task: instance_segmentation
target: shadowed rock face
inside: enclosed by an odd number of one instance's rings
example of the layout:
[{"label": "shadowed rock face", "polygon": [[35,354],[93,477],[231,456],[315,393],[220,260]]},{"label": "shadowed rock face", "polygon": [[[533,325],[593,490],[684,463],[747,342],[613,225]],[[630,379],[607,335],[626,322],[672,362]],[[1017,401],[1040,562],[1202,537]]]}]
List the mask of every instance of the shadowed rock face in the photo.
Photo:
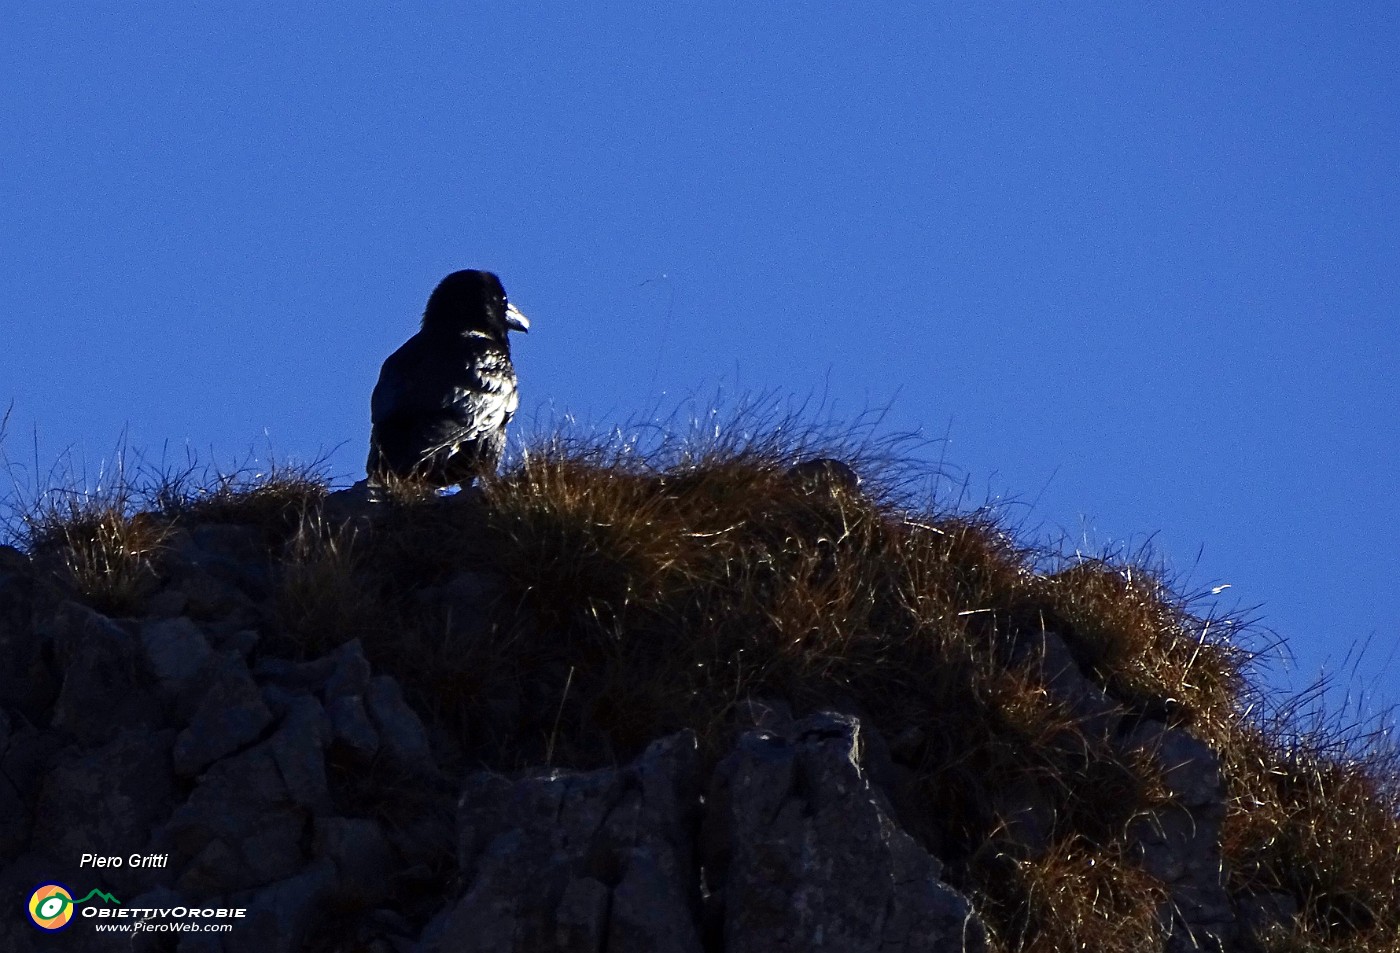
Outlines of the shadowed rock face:
[{"label": "shadowed rock face", "polygon": [[854,951],[925,950],[949,953],[986,949],[985,931],[966,899],[941,881],[942,866],[893,823],[888,805],[863,774],[860,753],[861,724],[850,715],[821,713],[791,724],[783,733],[759,729],[745,733],[711,778],[706,814],[705,859],[715,887],[712,899],[727,951],[796,951],[826,948]]},{"label": "shadowed rock face", "polygon": [[[271,614],[266,566],[232,531],[189,535],[143,619],[109,619],[73,601],[11,550],[0,563],[0,891],[13,898],[49,881],[112,892],[125,907],[196,906],[247,910],[229,933],[184,939],[179,950],[367,949],[378,953],[539,950],[779,953],[802,951],[982,951],[988,935],[970,900],[944,881],[943,864],[900,828],[880,780],[891,770],[886,742],[852,713],[820,712],[795,720],[779,703],[738,706],[750,726],[708,770],[689,731],[662,736],[630,763],[597,771],[446,772],[436,743],[392,676],[374,672],[357,640],[305,662],[263,651],[258,632]],[[1171,890],[1160,942],[1168,949],[1233,949],[1234,917],[1222,883],[1219,848],[1223,795],[1214,755],[1190,736],[1147,720],[1127,730],[1051,632],[1029,649],[1047,670],[1047,685],[1109,733],[1159,759],[1181,815],[1145,821],[1134,833],[1143,866]],[[22,917],[0,916],[0,950],[57,949]],[[160,865],[95,868],[79,864],[82,854],[161,857]],[[81,919],[65,935],[65,949],[112,949]],[[481,580],[465,579],[454,589],[458,614],[476,611]],[[1262,901],[1249,911],[1251,924],[1275,921]],[[150,935],[122,948],[168,949]],[[1026,831],[1036,830],[1034,802],[1026,804]]]},{"label": "shadowed rock face", "polygon": [[549,772],[512,781],[489,772],[471,775],[462,789],[458,811],[458,857],[465,890],[425,932],[425,951],[452,951],[550,948],[557,940],[563,948],[699,952],[700,879],[693,843],[700,805],[696,741],[686,732],[656,741],[632,763],[619,769],[580,773]]}]

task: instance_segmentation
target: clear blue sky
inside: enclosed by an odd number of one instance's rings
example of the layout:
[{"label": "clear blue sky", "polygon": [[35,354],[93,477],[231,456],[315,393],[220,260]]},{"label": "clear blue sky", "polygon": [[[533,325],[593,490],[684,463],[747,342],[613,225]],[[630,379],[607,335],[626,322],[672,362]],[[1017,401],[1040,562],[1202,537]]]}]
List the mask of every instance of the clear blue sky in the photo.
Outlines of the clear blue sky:
[{"label": "clear blue sky", "polygon": [[451,269],[495,269],[535,328],[515,344],[526,415],[566,413],[607,424],[716,388],[825,396],[838,414],[889,404],[888,429],[923,429],[975,490],[1036,503],[1017,518],[1095,549],[1145,539],[1197,587],[1230,582],[1223,605],[1256,605],[1296,653],[1295,686],[1371,639],[1362,672],[1340,685],[1371,690],[1373,706],[1400,703],[1400,480],[1400,390],[1394,379],[1400,351],[1400,9],[1393,3],[633,3],[240,4],[55,0],[6,6],[0,16],[0,402],[15,401],[7,454],[27,462],[37,432],[42,463],[71,446],[93,466],[125,431],[132,450],[181,457],[186,444],[226,461],[270,444],[279,456],[308,458],[330,449],[335,473],[358,478],[368,432],[368,397],[381,360],[413,330],[429,290]]}]

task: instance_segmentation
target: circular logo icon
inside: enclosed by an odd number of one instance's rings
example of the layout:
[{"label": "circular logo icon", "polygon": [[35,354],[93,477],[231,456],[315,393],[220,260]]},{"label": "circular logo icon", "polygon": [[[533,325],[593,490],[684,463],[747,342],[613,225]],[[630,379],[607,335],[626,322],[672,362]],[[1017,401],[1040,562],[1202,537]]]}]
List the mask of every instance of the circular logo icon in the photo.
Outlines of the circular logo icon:
[{"label": "circular logo icon", "polygon": [[56,884],[46,884],[38,888],[32,893],[28,903],[28,911],[31,919],[39,928],[50,931],[56,931],[68,925],[73,916],[73,898],[66,887]]}]

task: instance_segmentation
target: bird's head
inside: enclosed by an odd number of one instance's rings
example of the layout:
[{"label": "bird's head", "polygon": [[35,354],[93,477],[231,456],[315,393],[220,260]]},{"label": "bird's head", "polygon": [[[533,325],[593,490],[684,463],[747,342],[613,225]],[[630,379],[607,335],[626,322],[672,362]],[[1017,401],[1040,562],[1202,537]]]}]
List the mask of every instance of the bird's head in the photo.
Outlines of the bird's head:
[{"label": "bird's head", "polygon": [[453,332],[481,331],[504,342],[508,331],[528,332],[529,320],[509,302],[499,278],[493,273],[476,270],[463,270],[452,273],[442,280],[431,294],[424,313],[422,326],[426,330],[441,330]]}]

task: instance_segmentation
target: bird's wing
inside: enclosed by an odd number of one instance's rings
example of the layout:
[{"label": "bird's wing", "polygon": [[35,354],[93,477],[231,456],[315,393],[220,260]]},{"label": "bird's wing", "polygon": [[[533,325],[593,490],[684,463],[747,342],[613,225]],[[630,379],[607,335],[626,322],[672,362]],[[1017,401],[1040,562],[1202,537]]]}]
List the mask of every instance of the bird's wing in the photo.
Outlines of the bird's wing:
[{"label": "bird's wing", "polygon": [[493,344],[470,341],[427,341],[415,335],[385,361],[371,399],[371,420],[377,426],[392,421],[411,420],[438,433],[431,450],[484,438],[503,430],[518,406],[517,380],[507,351]]},{"label": "bird's wing", "polygon": [[393,418],[429,414],[444,410],[446,396],[454,387],[470,379],[469,365],[474,354],[452,341],[428,340],[420,334],[411,337],[385,360],[371,398],[371,420],[377,424]]},{"label": "bird's wing", "polygon": [[417,382],[419,376],[414,366],[421,363],[418,353],[421,349],[417,342],[421,340],[415,335],[389,356],[382,364],[380,374],[371,396],[371,419],[373,424],[379,424],[404,412],[415,402],[413,398],[419,389]]},{"label": "bird's wing", "polygon": [[[458,394],[449,404],[455,411],[458,399],[475,395],[476,402],[497,405],[504,411],[506,421],[518,406],[518,381],[508,352],[496,347],[481,350],[468,365],[467,386],[455,388]],[[471,412],[479,412],[473,406]]]},{"label": "bird's wing", "polygon": [[518,406],[518,384],[509,356],[500,350],[493,348],[479,353],[465,369],[465,374],[441,393],[439,406],[455,427],[455,432],[444,438],[434,450],[453,445],[482,441],[498,442]]}]

